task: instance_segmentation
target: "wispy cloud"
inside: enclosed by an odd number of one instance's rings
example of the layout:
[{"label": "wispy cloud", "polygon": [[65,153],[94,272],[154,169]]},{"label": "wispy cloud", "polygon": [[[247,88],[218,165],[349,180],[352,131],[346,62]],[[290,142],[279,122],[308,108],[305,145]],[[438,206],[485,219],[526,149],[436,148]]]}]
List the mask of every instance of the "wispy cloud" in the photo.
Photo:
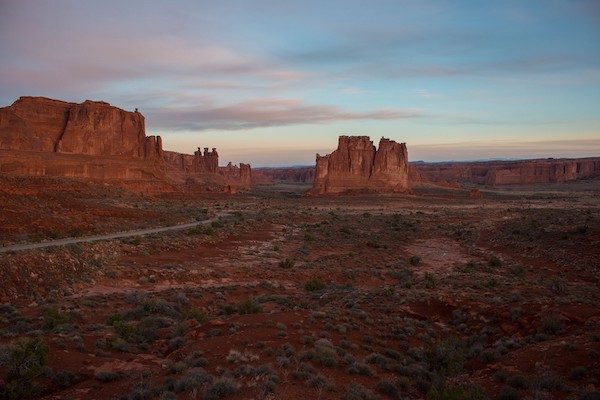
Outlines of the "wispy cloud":
[{"label": "wispy cloud", "polygon": [[148,115],[154,126],[182,130],[202,130],[215,129],[232,130],[300,124],[317,124],[348,120],[389,120],[418,117],[422,114],[417,110],[381,109],[363,112],[347,111],[331,105],[312,105],[296,99],[257,99],[224,106],[206,107],[207,106],[163,108],[148,111]]}]

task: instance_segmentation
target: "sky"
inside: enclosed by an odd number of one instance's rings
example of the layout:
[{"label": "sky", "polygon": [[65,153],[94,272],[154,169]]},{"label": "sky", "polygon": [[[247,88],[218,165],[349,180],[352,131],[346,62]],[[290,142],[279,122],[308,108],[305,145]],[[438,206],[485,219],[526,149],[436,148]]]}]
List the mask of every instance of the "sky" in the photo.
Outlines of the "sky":
[{"label": "sky", "polygon": [[369,135],[376,144],[381,136],[408,143],[409,159],[431,161],[519,158],[600,156],[600,0],[441,1],[273,0],[164,1],[0,0],[0,106],[8,105],[21,96],[42,96],[70,101],[101,100],[127,110],[137,109],[146,116],[147,134],[161,134],[164,149],[192,153],[198,147],[218,147],[221,162],[248,162],[255,166],[314,165],[315,153],[326,154],[335,149],[338,135]]}]

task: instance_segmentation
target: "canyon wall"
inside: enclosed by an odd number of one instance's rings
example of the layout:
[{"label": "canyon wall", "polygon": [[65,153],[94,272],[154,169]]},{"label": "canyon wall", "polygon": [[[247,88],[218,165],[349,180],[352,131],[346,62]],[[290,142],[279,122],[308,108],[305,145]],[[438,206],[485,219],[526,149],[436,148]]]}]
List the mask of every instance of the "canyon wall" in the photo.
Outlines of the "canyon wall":
[{"label": "canyon wall", "polygon": [[310,194],[336,194],[355,191],[382,192],[409,192],[409,174],[407,150],[405,143],[398,143],[382,137],[377,150],[368,136],[340,136],[338,142],[338,148],[329,155],[321,156],[317,154],[316,161],[315,177]]},{"label": "canyon wall", "polygon": [[137,112],[128,112],[111,106],[107,103],[89,101],[79,104],[38,97],[21,97],[10,106],[0,109],[0,172],[27,175],[43,175],[106,180],[164,180],[162,142],[160,136],[145,136],[144,116]]},{"label": "canyon wall", "polygon": [[258,172],[265,182],[273,182],[278,181],[304,183],[311,183],[314,181],[315,173],[315,166],[303,166],[301,167],[281,167],[283,168],[272,167],[255,168],[252,172]]},{"label": "canyon wall", "polygon": [[464,162],[436,163],[415,163],[415,167],[418,171],[422,181],[437,183],[472,183],[492,186],[503,185],[558,183],[600,177],[600,158],[583,158],[579,159],[545,159],[510,161]]},{"label": "canyon wall", "polygon": [[[125,111],[104,102],[88,101],[79,104],[39,97],[21,97],[11,105],[0,109],[0,172],[24,175],[42,175],[99,180],[128,181],[131,187],[162,187],[166,190],[173,190],[173,184],[196,182],[195,189],[208,188],[212,191],[235,191],[239,188],[251,186],[251,171],[249,164],[242,164],[238,167],[231,164],[225,167],[219,167],[217,150],[199,149],[192,155],[163,151],[161,136],[145,136],[145,117],[136,110],[132,112]],[[144,181],[149,184],[133,184],[135,180]]]}]

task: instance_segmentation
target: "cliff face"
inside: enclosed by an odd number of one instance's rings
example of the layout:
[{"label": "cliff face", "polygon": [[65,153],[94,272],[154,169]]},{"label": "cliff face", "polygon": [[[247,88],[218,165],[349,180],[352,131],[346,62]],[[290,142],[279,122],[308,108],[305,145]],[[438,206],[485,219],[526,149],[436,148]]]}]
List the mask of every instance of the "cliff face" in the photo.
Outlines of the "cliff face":
[{"label": "cliff face", "polygon": [[366,136],[340,136],[337,149],[329,155],[321,156],[317,154],[315,176],[313,187],[309,193],[314,194],[333,194],[351,191],[399,192],[405,192],[409,190],[409,176],[407,152],[406,145],[382,138],[379,145],[379,149],[375,148],[372,141]]},{"label": "cliff face", "polygon": [[212,191],[232,191],[230,187],[249,187],[251,183],[250,165],[219,167],[217,150],[199,149],[192,155],[163,151],[161,136],[145,136],[145,118],[138,112],[127,112],[104,102],[86,101],[80,104],[60,101],[39,97],[22,97],[9,106],[0,109],[0,172],[28,175],[45,175],[106,180],[130,181],[139,180],[164,182],[164,187],[171,188],[170,182],[180,183],[193,180],[198,182],[197,188],[207,187]]},{"label": "cliff face", "polygon": [[[311,183],[314,181],[315,173],[315,167],[311,166],[312,167],[298,167],[276,168],[267,167],[255,169],[253,172],[258,172],[261,177],[261,182],[267,183],[275,181],[294,182]],[[253,178],[256,178],[256,174],[254,174]]]},{"label": "cliff face", "polygon": [[414,165],[423,181],[438,183],[459,183],[464,182],[494,186],[499,185],[509,185],[551,183],[558,183],[590,178],[600,177],[600,158],[584,158],[582,159],[548,159],[513,161],[468,162],[448,163],[422,163]]},{"label": "cliff face", "polygon": [[0,172],[29,175],[45,175],[107,180],[135,180],[164,179],[164,164],[161,138],[157,136],[146,137],[143,116],[137,112],[128,112],[109,105],[108,103],[87,101],[81,104],[72,103],[38,97],[22,97],[9,106],[0,109]]},{"label": "cliff face", "polygon": [[193,155],[180,153],[169,151],[164,151],[164,157],[167,168],[167,173],[170,178],[176,181],[183,182],[188,182],[193,181],[200,185],[204,183],[210,182],[211,190],[217,190],[216,186],[221,185],[223,190],[234,192],[241,188],[249,188],[252,184],[252,176],[250,164],[240,163],[240,166],[233,165],[230,161],[226,167],[218,167],[218,153],[214,147],[210,152],[207,147],[203,151],[199,148]]},{"label": "cliff face", "polygon": [[71,103],[37,97],[22,97],[8,107],[0,108],[0,149],[11,150],[35,151],[103,156],[117,156],[158,160],[162,159],[162,145],[160,137],[146,137],[144,118],[139,112],[127,112],[104,102],[85,101],[81,104]]}]

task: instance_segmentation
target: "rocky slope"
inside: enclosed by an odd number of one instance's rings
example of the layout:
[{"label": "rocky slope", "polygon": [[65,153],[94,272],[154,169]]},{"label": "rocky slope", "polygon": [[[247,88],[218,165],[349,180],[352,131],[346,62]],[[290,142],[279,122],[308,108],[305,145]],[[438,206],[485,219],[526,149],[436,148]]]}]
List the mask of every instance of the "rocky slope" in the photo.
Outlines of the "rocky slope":
[{"label": "rocky slope", "polygon": [[321,156],[317,154],[316,159],[316,169],[313,187],[309,194],[334,194],[352,191],[394,192],[405,192],[409,190],[409,171],[406,145],[382,137],[377,150],[368,136],[340,136],[337,149],[329,155]]}]

